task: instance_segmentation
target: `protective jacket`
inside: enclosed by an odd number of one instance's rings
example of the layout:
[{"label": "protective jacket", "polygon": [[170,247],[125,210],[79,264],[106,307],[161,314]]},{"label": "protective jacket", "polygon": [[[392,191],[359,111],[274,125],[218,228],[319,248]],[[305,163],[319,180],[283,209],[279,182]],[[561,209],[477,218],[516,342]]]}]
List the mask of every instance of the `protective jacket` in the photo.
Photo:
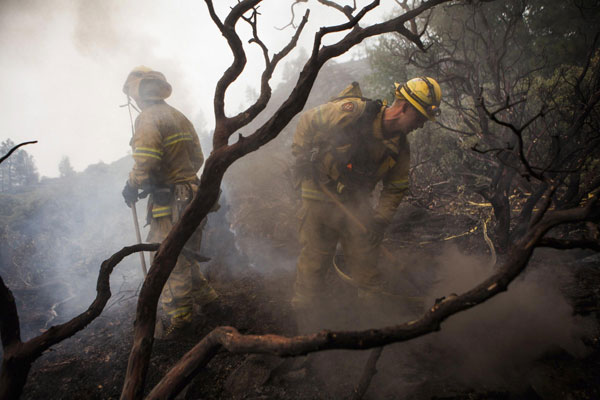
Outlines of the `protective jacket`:
[{"label": "protective jacket", "polygon": [[180,183],[195,183],[197,179],[197,173],[202,165],[204,160],[198,137],[191,122],[179,111],[167,104],[162,100],[158,100],[142,110],[135,122],[135,133],[132,139],[131,143],[135,164],[129,176],[129,181],[132,186],[142,189],[150,188],[153,199],[152,214],[154,218],[171,215],[170,198],[160,199],[156,188],[166,189],[166,198],[172,194],[173,186]]},{"label": "protective jacket", "polygon": [[306,112],[301,117],[293,140],[292,151],[297,160],[297,167],[300,172],[302,197],[306,199],[322,201],[333,201],[332,196],[336,196],[338,201],[346,202],[369,195],[380,180],[383,186],[378,205],[375,210],[375,218],[387,222],[391,220],[408,186],[408,174],[410,158],[409,148],[404,135],[386,138],[382,128],[383,117],[385,106],[380,102],[363,98],[358,83],[353,83],[329,102]]}]

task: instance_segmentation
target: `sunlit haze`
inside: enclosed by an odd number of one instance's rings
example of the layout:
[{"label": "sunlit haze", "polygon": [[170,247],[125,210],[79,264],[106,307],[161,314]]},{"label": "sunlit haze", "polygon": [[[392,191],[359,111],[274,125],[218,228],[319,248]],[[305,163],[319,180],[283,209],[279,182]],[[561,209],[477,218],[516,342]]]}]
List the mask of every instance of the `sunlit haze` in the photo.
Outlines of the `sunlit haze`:
[{"label": "sunlit haze", "polygon": [[[25,148],[33,156],[41,176],[58,176],[58,162],[67,155],[77,172],[97,162],[110,163],[128,154],[131,129],[127,109],[118,107],[127,101],[121,90],[124,79],[132,68],[138,65],[145,65],[164,72],[173,87],[173,94],[167,101],[184,112],[194,123],[199,134],[206,134],[213,128],[212,95],[217,81],[232,59],[226,42],[209,17],[206,4],[201,0],[156,1],[119,1],[29,0],[25,1],[5,0],[0,3],[0,50],[3,56],[0,62],[0,85],[1,97],[0,140],[11,138],[15,143],[38,139],[38,144]],[[265,0],[260,8],[261,16],[259,22],[263,39],[273,53],[278,51],[286,44],[293,32],[291,27],[281,31],[274,28],[285,26],[291,19],[290,1]],[[260,77],[262,58],[257,46],[245,44],[248,54],[248,68],[227,93],[227,111],[233,113],[248,105],[248,94],[256,91]],[[314,0],[295,8],[297,23],[308,4],[311,8],[310,24],[303,34],[301,46],[311,46],[315,27],[345,22],[341,13],[327,11]],[[236,1],[215,1],[221,20]],[[393,8],[394,2],[388,1],[370,20]],[[237,30],[248,39],[248,26],[242,20]],[[285,65],[280,65],[272,81],[275,87]],[[297,50],[287,58],[297,58]],[[362,7],[369,2],[361,1],[357,4]]]}]

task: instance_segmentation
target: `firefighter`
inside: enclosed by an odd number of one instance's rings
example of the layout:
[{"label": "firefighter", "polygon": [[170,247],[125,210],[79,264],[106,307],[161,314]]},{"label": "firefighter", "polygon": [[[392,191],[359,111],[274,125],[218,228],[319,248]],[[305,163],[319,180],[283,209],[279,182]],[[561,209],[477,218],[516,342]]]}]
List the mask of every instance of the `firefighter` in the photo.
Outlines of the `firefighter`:
[{"label": "firefighter", "polygon": [[[376,265],[379,247],[384,233],[408,187],[410,156],[407,134],[422,127],[427,121],[434,121],[440,110],[441,88],[433,78],[419,77],[402,84],[395,84],[395,101],[389,106],[363,97],[358,83],[354,82],[329,102],[303,113],[297,126],[292,147],[301,189],[302,205],[299,215],[301,252],[298,260],[292,305],[298,312],[315,310],[328,304],[329,291],[326,280],[338,243],[342,246],[348,272],[357,285],[364,288],[377,288],[382,284],[380,273]],[[382,188],[377,205],[373,208],[371,199],[373,190],[380,181]]]},{"label": "firefighter", "polygon": [[[135,122],[134,134],[130,143],[133,152],[134,164],[122,193],[126,203],[130,207],[140,198],[149,192],[148,211],[148,219],[150,230],[147,238],[147,242],[161,242],[167,235],[197,191],[199,182],[197,174],[204,160],[198,137],[191,122],[179,111],[166,103],[165,99],[170,96],[172,89],[163,74],[141,65],[133,69],[127,78],[123,87],[123,92],[135,101],[141,111]],[[194,302],[200,307],[206,306],[217,298],[217,294],[202,275],[197,261],[188,254],[196,254],[199,249],[204,221],[187,243],[161,293],[161,304],[166,318],[158,318],[156,337],[168,337],[174,332],[181,332],[191,325]]]}]

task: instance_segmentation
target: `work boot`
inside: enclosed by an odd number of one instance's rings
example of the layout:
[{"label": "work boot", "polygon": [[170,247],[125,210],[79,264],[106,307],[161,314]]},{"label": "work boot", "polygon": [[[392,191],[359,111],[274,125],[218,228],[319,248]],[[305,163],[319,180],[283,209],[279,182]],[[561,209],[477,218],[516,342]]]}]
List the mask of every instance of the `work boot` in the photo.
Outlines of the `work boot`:
[{"label": "work boot", "polygon": [[154,338],[160,340],[164,339],[165,335],[166,327],[166,322],[161,317],[157,316],[155,324]]},{"label": "work boot", "polygon": [[161,340],[180,340],[189,339],[193,337],[193,333],[192,323],[188,321],[178,321],[174,322],[163,318],[157,318],[155,329],[154,338]]}]

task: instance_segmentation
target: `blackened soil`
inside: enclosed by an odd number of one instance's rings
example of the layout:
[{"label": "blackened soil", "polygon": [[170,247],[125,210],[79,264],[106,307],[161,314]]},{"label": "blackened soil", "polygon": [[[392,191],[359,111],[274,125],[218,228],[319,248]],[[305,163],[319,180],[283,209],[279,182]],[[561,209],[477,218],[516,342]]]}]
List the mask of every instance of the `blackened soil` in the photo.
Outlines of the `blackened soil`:
[{"label": "blackened soil", "polygon": [[[132,340],[135,297],[107,310],[85,330],[55,346],[34,363],[22,399],[119,399]],[[349,398],[365,363],[368,352],[321,353],[330,356],[317,370],[319,375],[309,368],[289,368],[290,362],[271,356],[232,354],[221,350],[178,398],[183,399],[328,399]],[[293,272],[287,271],[263,275],[248,267],[245,271],[233,274],[215,265],[206,273],[220,295],[219,307],[204,315],[197,315],[194,332],[177,340],[156,340],[146,386],[148,392],[172,366],[200,339],[216,326],[225,325],[233,326],[243,333],[271,333],[291,335],[296,331],[296,322],[289,304],[289,297],[292,290]],[[415,367],[413,371],[379,371],[383,375],[403,375],[405,392],[387,392],[370,388],[365,399],[394,398],[451,400],[482,399],[600,399],[600,343],[597,336],[588,340],[589,355],[582,359],[577,359],[558,349],[547,353],[537,361],[529,384],[516,390],[491,388],[476,388],[450,381],[444,376],[427,376],[428,368],[425,364]],[[600,301],[600,277],[597,258],[578,259],[573,265],[576,278],[571,288],[565,288],[573,304],[574,312],[598,318]],[[353,363],[350,371],[336,363],[344,357],[344,364]],[[391,345],[385,352],[388,358],[395,351]]]},{"label": "blackened soil", "polygon": [[[111,308],[84,330],[54,347],[34,363],[22,399],[118,399],[123,382],[132,340],[135,298],[127,303]],[[241,333],[274,333],[290,335],[295,331],[295,326],[288,299],[292,283],[292,274],[288,272],[267,278],[255,272],[249,271],[234,278],[221,273],[213,273],[213,285],[220,294],[219,308],[210,311],[210,315],[196,315],[195,332],[175,340],[155,340],[146,388],[150,390],[180,357],[193,347],[195,343],[216,326],[225,325],[235,326]],[[181,398],[192,399],[211,399],[234,398],[257,399],[326,399],[330,396],[321,389],[319,379],[300,373],[299,378],[281,379],[269,373],[282,363],[281,359],[262,365],[263,369],[250,369],[250,373],[242,369],[249,355],[233,354],[223,351],[217,354],[189,386]],[[247,386],[243,388],[231,384],[232,380],[228,378],[235,370]]]}]

